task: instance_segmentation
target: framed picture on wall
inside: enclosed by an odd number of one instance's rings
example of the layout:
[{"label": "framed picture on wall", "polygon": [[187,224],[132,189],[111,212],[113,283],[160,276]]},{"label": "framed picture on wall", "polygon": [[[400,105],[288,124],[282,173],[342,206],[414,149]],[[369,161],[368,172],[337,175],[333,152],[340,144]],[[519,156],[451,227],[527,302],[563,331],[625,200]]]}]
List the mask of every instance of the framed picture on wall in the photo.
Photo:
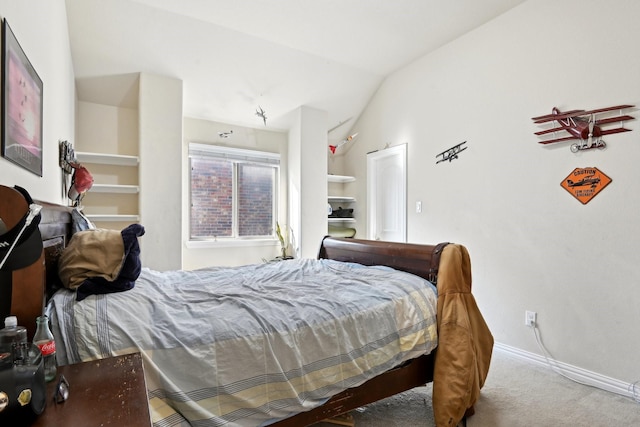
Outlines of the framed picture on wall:
[{"label": "framed picture on wall", "polygon": [[5,18],[2,24],[2,112],[3,116],[2,125],[2,156],[8,160],[15,163],[37,175],[42,176],[43,94],[43,83],[25,54],[8,24]]}]

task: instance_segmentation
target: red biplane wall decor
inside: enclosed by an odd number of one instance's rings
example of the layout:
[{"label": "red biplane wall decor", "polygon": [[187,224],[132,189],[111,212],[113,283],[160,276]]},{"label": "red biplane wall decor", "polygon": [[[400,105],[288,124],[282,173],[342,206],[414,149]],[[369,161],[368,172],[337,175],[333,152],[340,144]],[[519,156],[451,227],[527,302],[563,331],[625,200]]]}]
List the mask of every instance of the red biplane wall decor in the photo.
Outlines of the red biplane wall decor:
[{"label": "red biplane wall decor", "polygon": [[[577,139],[579,142],[572,144],[570,148],[572,152],[595,148],[605,148],[606,143],[600,138],[604,135],[626,132],[632,130],[623,127],[624,121],[635,119],[631,115],[622,115],[622,110],[634,107],[634,105],[620,105],[592,110],[574,110],[563,112],[554,106],[551,114],[531,118],[535,123],[539,124],[556,121],[558,125],[535,133],[540,136],[562,131],[568,133],[570,136],[555,137],[538,141],[542,144],[547,144]],[[619,115],[609,116],[617,111]],[[619,127],[607,127],[614,124]],[[598,118],[605,115],[609,117]]]}]

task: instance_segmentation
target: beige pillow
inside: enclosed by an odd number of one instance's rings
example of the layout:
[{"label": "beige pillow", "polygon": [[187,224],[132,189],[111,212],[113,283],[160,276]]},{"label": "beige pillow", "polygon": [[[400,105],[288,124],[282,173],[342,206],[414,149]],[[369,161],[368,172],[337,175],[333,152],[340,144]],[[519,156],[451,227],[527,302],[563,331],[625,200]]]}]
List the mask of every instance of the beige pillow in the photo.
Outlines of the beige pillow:
[{"label": "beige pillow", "polygon": [[100,277],[112,282],[118,277],[125,259],[123,238],[120,231],[103,229],[94,229],[75,233],[61,255],[58,265],[58,273],[63,285],[69,289],[76,290],[87,278]]}]

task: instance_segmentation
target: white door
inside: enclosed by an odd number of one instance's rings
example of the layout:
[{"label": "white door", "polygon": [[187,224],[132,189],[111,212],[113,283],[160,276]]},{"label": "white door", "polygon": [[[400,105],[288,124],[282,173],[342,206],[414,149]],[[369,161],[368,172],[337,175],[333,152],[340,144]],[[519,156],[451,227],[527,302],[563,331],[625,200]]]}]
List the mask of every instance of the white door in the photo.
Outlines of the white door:
[{"label": "white door", "polygon": [[369,239],[386,241],[407,242],[406,229],[406,196],[407,178],[406,165],[407,161],[406,152],[406,144],[396,146],[367,154],[367,216],[368,220],[367,233]]}]

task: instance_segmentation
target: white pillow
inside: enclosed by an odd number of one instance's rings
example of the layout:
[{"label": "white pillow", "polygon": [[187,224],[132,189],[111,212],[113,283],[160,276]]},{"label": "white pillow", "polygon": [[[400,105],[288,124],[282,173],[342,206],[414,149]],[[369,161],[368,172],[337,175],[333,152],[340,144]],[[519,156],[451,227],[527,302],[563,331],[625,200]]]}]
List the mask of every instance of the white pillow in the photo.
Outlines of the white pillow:
[{"label": "white pillow", "polygon": [[75,206],[71,214],[72,218],[72,228],[71,233],[72,235],[79,231],[92,230],[96,229],[95,225]]}]

